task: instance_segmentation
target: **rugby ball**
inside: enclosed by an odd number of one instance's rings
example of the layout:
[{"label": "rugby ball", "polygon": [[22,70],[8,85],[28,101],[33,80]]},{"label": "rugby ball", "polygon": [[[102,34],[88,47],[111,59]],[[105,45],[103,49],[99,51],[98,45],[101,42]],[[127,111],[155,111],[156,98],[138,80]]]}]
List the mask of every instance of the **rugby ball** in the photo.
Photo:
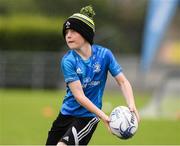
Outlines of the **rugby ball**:
[{"label": "rugby ball", "polygon": [[128,139],[132,137],[136,132],[138,128],[138,123],[135,113],[130,111],[128,107],[124,106],[119,106],[115,108],[114,108],[111,113],[110,116],[110,120],[109,125],[112,133],[118,137],[118,138],[123,139]]}]

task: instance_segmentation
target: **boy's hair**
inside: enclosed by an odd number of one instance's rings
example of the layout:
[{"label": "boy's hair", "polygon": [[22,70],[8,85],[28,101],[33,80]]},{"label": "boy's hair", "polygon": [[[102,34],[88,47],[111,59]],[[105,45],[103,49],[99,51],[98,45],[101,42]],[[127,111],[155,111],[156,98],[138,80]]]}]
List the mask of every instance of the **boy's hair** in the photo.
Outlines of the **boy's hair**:
[{"label": "boy's hair", "polygon": [[92,6],[85,6],[87,7],[83,7],[80,11],[80,13],[76,13],[71,16],[67,19],[63,25],[63,35],[65,38],[65,31],[68,29],[72,29],[76,31],[82,35],[91,45],[93,44],[93,40],[95,31],[95,25],[93,19],[93,15],[94,17],[95,13],[92,7]]}]

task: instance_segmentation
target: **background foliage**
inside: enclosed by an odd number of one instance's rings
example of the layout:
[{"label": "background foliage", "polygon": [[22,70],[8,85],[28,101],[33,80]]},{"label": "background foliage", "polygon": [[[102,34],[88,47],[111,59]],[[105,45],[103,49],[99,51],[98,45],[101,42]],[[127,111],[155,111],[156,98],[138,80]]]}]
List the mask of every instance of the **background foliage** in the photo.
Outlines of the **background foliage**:
[{"label": "background foliage", "polygon": [[104,0],[103,2],[100,0],[95,1],[91,0],[88,1],[76,0],[13,0],[0,0],[0,50],[33,50],[42,51],[46,50],[51,51],[60,51],[64,47],[65,43],[61,33],[62,31],[62,27],[64,20],[74,13],[79,11],[81,7],[91,4],[94,8],[96,12],[95,20],[96,28],[96,33],[95,42],[104,45],[122,53],[136,53],[140,52],[141,40],[146,4],[147,6],[147,0],[139,0],[138,3],[131,0],[114,0],[113,2],[110,0]]}]

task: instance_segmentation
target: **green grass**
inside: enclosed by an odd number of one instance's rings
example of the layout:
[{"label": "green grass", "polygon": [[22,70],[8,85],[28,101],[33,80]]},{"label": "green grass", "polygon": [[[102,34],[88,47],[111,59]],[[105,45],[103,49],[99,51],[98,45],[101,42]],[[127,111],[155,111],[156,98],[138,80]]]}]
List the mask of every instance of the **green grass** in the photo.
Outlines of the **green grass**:
[{"label": "green grass", "polygon": [[[65,91],[51,90],[36,90],[14,89],[1,89],[0,92],[0,145],[4,145],[6,144],[10,145],[14,144],[21,145],[28,144],[35,145],[40,145],[45,143],[47,137],[47,133],[53,121],[58,114]],[[108,132],[102,123],[100,122],[98,127],[92,139],[91,140],[90,144],[97,144],[95,145],[107,144],[112,145],[116,144],[118,145],[135,144],[137,145],[142,144],[146,145],[150,144],[180,144],[180,122],[175,120],[160,119],[156,120],[148,120],[142,119],[138,130],[136,134],[132,139],[126,140],[121,140],[114,136],[108,133]],[[120,93],[115,91],[111,92],[105,92],[104,99],[104,103],[105,107],[103,107],[104,110],[108,115],[114,106],[125,104],[124,100]],[[137,96],[136,100],[138,109],[140,108],[150,100],[149,96],[145,94],[134,94]]]}]

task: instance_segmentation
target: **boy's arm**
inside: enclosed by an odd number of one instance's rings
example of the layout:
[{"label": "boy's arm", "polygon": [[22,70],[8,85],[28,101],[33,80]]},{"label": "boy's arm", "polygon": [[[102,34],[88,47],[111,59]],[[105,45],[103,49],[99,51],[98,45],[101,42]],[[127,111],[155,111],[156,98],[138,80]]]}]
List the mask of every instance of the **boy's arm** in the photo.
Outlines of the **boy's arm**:
[{"label": "boy's arm", "polygon": [[139,121],[140,121],[140,117],[138,112],[136,108],[135,102],[133,94],[133,91],[131,85],[123,73],[121,73],[116,76],[115,77],[116,80],[118,84],[121,88],[123,94],[126,100],[126,102],[130,110],[131,111],[135,112],[136,116],[138,120]]},{"label": "boy's arm", "polygon": [[68,84],[69,87],[76,100],[84,107],[91,112],[97,115],[105,124],[108,129],[109,130],[110,130],[109,127],[108,122],[109,124],[109,120],[110,121],[108,116],[101,110],[88,99],[85,95],[83,91],[82,86],[79,80],[72,82]]}]

